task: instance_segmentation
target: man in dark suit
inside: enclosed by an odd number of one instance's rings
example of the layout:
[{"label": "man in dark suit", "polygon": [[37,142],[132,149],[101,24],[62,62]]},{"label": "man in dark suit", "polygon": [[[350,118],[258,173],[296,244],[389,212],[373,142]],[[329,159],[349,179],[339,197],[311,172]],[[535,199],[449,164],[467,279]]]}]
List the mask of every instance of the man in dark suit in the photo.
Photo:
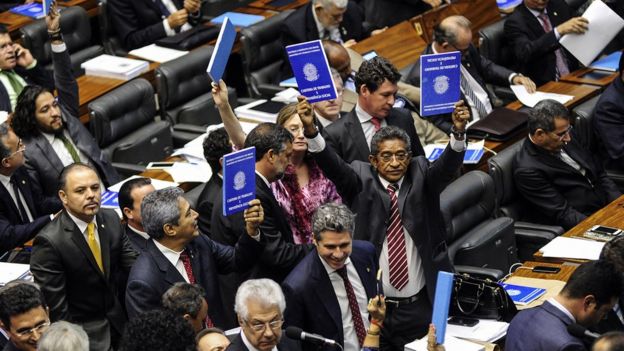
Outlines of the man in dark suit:
[{"label": "man in dark suit", "polygon": [[366,21],[379,28],[387,26],[392,26],[401,22],[407,20],[433,8],[439,7],[446,0],[363,0],[363,4],[365,11],[365,17]]},{"label": "man in dark suit", "polygon": [[142,224],[141,209],[141,204],[144,197],[155,190],[150,178],[135,178],[124,182],[120,188],[118,195],[118,201],[119,207],[122,213],[122,218],[125,222],[125,233],[133,247],[139,253],[145,249],[150,236],[146,233]]},{"label": "man in dark suit", "polygon": [[[512,84],[524,85],[529,92],[534,93],[535,85],[531,79],[516,73],[504,67],[498,65],[481,55],[472,44],[471,22],[463,16],[450,16],[441,21],[434,29],[434,42],[428,46],[422,54],[425,55],[457,51],[461,52],[462,57],[461,76],[461,94],[466,106],[470,107],[472,120],[477,120],[486,117],[492,110],[498,97],[489,91],[485,84],[492,84],[500,86],[508,86]],[[452,126],[452,121],[450,113],[426,117],[440,129],[448,135]],[[421,83],[420,70],[420,61],[417,62],[406,77],[407,82],[414,86],[420,87]]]},{"label": "man in dark suit", "polygon": [[51,73],[41,67],[33,57],[28,49],[24,48],[19,44],[13,42],[6,26],[0,23],[0,111],[10,112],[14,110],[19,95],[27,84],[36,84],[41,85],[50,90],[54,90],[54,80]]},{"label": "man in dark suit", "polygon": [[47,197],[56,199],[59,175],[64,167],[75,162],[88,163],[96,169],[105,186],[109,186],[120,181],[118,174],[102,153],[93,137],[79,119],[79,102],[78,85],[72,73],[69,54],[60,34],[59,15],[48,25],[48,32],[53,32],[51,49],[54,68],[54,77],[58,93],[58,99],[45,87],[31,85],[25,88],[19,98],[11,123],[15,132],[27,146],[24,154],[26,158],[26,169],[36,187]]},{"label": "man in dark suit", "polygon": [[546,100],[539,103],[530,111],[528,122],[529,136],[516,156],[513,166],[515,184],[520,194],[534,206],[539,217],[533,220],[547,224],[560,225],[567,230],[620,196],[620,192],[611,179],[609,179],[600,162],[577,142],[572,136],[569,112],[565,106],[553,100]]},{"label": "man in dark suit", "polygon": [[277,283],[269,279],[250,279],[241,284],[236,294],[235,301],[235,309],[241,330],[239,334],[233,339],[231,344],[227,347],[226,351],[270,351],[276,349],[280,351],[301,351],[301,346],[299,342],[282,336],[283,315],[286,305],[284,294]]},{"label": "man in dark suit", "polygon": [[532,79],[540,86],[550,81],[554,81],[579,67],[575,58],[559,45],[559,39],[566,34],[582,34],[588,29],[588,21],[581,17],[572,17],[572,12],[564,0],[524,0],[523,4],[516,7],[514,11],[506,20],[504,28],[505,39],[511,48],[518,70]]},{"label": "man in dark suit", "polygon": [[381,57],[376,57],[368,61],[364,61],[360,67],[355,77],[356,87],[358,94],[358,101],[355,108],[345,116],[323,129],[323,135],[327,142],[346,163],[356,160],[367,161],[370,153],[370,143],[374,133],[382,127],[390,125],[398,127],[406,131],[410,139],[412,153],[416,156],[425,154],[414,127],[414,121],[408,109],[393,108],[396,93],[398,89],[397,85],[400,75],[394,66],[388,61]]},{"label": "man in dark suit", "polygon": [[177,282],[166,291],[162,297],[162,304],[164,308],[169,310],[184,318],[192,327],[196,334],[205,328],[205,322],[208,315],[208,311],[209,307],[205,298],[205,293],[203,288],[196,284],[191,284],[184,282]]},{"label": "man in dark suit", "polygon": [[201,0],[110,0],[108,5],[111,19],[115,29],[121,40],[123,45],[127,50],[131,50],[152,44],[157,40],[168,36],[172,36],[181,31],[185,31],[200,23],[201,17]]},{"label": "man in dark suit", "polygon": [[125,235],[118,216],[114,211],[100,208],[101,182],[95,170],[86,164],[76,163],[67,167],[62,171],[59,179],[60,189],[58,193],[65,209],[50,223],[41,230],[35,238],[30,263],[35,282],[40,285],[50,309],[50,316],[53,321],[64,320],[81,325],[89,335],[90,343],[90,350],[108,350],[116,347],[126,322],[126,315],[122,304],[117,297],[119,274],[129,271],[137,256]]},{"label": "man in dark suit", "polygon": [[[620,295],[612,310],[608,312],[606,316],[595,326],[591,329],[601,334],[613,331],[624,331],[624,317],[622,307],[624,304],[624,296]],[[607,242],[604,246],[600,254],[600,259],[610,263],[615,266],[616,270],[620,272],[624,272],[624,236],[620,236]]]},{"label": "man in dark suit", "polygon": [[123,336],[119,350],[130,351],[156,350],[179,351],[188,351],[195,350],[195,334],[189,324],[182,317],[171,311],[166,309],[158,309],[143,313],[132,319],[128,323]]},{"label": "man in dark suit", "polygon": [[[440,191],[452,180],[462,164],[465,147],[465,126],[469,116],[467,109],[459,101],[453,117],[455,123],[449,146],[439,159],[431,164],[422,156],[412,157],[408,133],[395,126],[382,127],[372,138],[369,162],[356,161],[348,165],[330,147],[326,147],[324,139],[315,128],[310,106],[303,98],[298,107],[298,113],[304,125],[304,133],[308,139],[308,148],[327,177],[333,181],[343,200],[357,214],[354,235],[354,239],[371,241],[375,246],[380,268],[384,271],[382,282],[387,309],[381,343],[381,350],[403,350],[404,345],[426,334],[430,318],[438,270],[453,271],[444,239],[446,235],[439,204]],[[391,256],[397,258],[390,261]]]},{"label": "man in dark suit", "polygon": [[[23,167],[24,160],[23,153],[25,148],[21,141],[10,128],[7,122],[0,124],[0,256],[22,245],[35,236],[37,232],[52,220],[52,214],[62,209],[54,203],[47,202],[43,200],[40,193],[31,187],[31,181]],[[22,255],[23,250],[14,257],[7,257],[10,262],[28,263],[29,259],[28,255]]]},{"label": "man in dark suit", "polygon": [[[282,283],[288,307],[285,314],[285,323],[339,342],[345,350],[360,350],[369,324],[367,307],[369,299],[378,294],[375,283],[377,268],[377,259],[375,255],[375,247],[369,242],[352,239],[355,222],[355,216],[345,205],[330,203],[320,206],[313,215],[312,224],[316,249],[308,254]],[[304,350],[316,350],[316,345],[304,344]]]},{"label": "man in dark suit", "polygon": [[48,309],[41,292],[35,284],[25,281],[15,280],[0,289],[0,327],[2,331],[6,333],[9,339],[5,346],[1,349],[4,351],[36,351],[38,342],[42,335],[48,328],[50,324]]},{"label": "man in dark suit", "polygon": [[592,261],[581,265],[574,272],[560,293],[556,296],[546,301],[540,306],[522,311],[512,320],[507,331],[505,350],[510,351],[580,351],[587,350],[582,340],[568,333],[566,327],[574,322],[586,328],[597,324],[614,305],[622,291],[622,273],[618,271],[609,263],[602,261]]},{"label": "man in dark suit", "polygon": [[208,321],[221,328],[232,328],[235,322],[226,320],[219,292],[218,274],[236,271],[243,272],[253,266],[262,249],[258,227],[264,218],[259,200],[252,200],[249,208],[244,211],[245,221],[245,234],[241,234],[236,247],[222,245],[199,233],[197,225],[197,214],[183,196],[183,190],[172,187],[152,192],[143,199],[141,210],[144,227],[151,238],[131,270],[126,291],[126,305],[130,319],[143,312],[160,307],[162,295],[176,282],[185,282],[202,286],[206,293],[205,298],[210,308]]}]

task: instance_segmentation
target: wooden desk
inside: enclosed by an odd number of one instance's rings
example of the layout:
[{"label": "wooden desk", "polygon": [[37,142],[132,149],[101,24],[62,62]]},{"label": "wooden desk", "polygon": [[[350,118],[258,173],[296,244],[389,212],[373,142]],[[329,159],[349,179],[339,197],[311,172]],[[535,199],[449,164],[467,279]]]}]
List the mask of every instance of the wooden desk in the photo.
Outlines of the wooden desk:
[{"label": "wooden desk", "polygon": [[427,45],[425,41],[421,38],[409,22],[405,21],[386,29],[387,30],[375,36],[372,36],[361,41],[351,48],[361,54],[374,50],[381,56],[388,59],[399,70],[404,68],[417,61]]},{"label": "wooden desk", "polygon": [[288,4],[281,6],[275,6],[271,4],[275,0],[258,0],[250,3],[246,6],[252,7],[269,10],[278,11],[283,11],[291,9],[296,9],[305,5],[310,1],[308,0],[293,0]]},{"label": "wooden desk", "polygon": [[[570,73],[560,78],[560,82],[561,81],[579,84],[585,84],[596,85],[604,88],[610,84],[618,75],[618,72],[613,72],[598,70],[591,68],[583,68]],[[601,77],[591,77],[592,74],[598,75]]]},{"label": "wooden desk", "polygon": [[[564,105],[569,109],[572,108],[591,98],[600,92],[600,87],[594,85],[580,84],[559,81],[559,82],[552,81],[543,85],[538,88],[539,91],[560,94],[571,95],[575,97]],[[514,110],[518,110],[524,106],[518,100],[507,105],[506,107]]]},{"label": "wooden desk", "polygon": [[[531,278],[541,279],[556,280],[567,282],[571,275],[576,269],[579,266],[576,264],[570,264],[550,263],[531,261],[523,262],[523,266],[514,272],[511,276]],[[556,267],[561,268],[559,272],[554,274],[544,273],[537,273],[530,270],[522,267],[534,267],[537,266],[545,266]]]}]

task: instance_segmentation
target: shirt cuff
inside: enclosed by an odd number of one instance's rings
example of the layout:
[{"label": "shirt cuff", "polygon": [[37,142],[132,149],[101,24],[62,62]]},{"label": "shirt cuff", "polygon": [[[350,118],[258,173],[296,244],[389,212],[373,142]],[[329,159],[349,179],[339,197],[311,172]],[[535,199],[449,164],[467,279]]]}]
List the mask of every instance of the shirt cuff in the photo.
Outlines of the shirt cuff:
[{"label": "shirt cuff", "polygon": [[456,152],[461,152],[465,150],[466,148],[466,141],[464,140],[456,140],[454,135],[452,134],[450,134],[450,140],[449,142],[451,149],[455,151]]},{"label": "shirt cuff", "polygon": [[557,41],[561,38],[561,36],[557,30],[556,28],[556,26],[553,30]]},{"label": "shirt cuff", "polygon": [[167,19],[165,18],[163,21],[164,30],[165,30],[167,36],[172,36],[176,34],[175,30],[174,30],[170,27]]},{"label": "shirt cuff", "polygon": [[52,44],[51,46],[51,50],[55,53],[61,53],[67,50],[66,45],[64,42],[60,44]]},{"label": "shirt cuff", "polygon": [[51,221],[55,220],[54,219],[55,214],[51,214],[49,215],[50,221]]},{"label": "shirt cuff", "polygon": [[513,85],[513,80],[517,75],[518,77],[519,73],[514,73],[510,74],[508,78],[510,86],[511,85]]},{"label": "shirt cuff", "polygon": [[308,151],[312,153],[318,153],[324,150],[326,146],[326,143],[324,139],[320,133],[318,133],[315,137],[311,139],[307,138],[308,144]]},{"label": "shirt cuff", "polygon": [[255,235],[251,236],[252,239],[258,242],[259,242],[261,237],[261,233],[259,229],[257,230]]}]

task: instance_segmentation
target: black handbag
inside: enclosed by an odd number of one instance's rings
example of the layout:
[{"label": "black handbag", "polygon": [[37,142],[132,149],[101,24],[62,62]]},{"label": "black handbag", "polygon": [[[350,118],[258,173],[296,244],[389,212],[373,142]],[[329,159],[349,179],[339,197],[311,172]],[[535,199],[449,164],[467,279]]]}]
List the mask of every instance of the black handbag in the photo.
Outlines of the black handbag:
[{"label": "black handbag", "polygon": [[166,37],[155,41],[158,46],[187,51],[204,44],[206,44],[210,41],[217,38],[221,27],[207,27],[203,25],[198,25],[187,31],[182,32],[170,37]]},{"label": "black handbag", "polygon": [[492,319],[510,322],[517,312],[515,305],[507,293],[505,289],[496,282],[488,279],[483,279],[472,277],[467,274],[459,274],[455,273],[453,292],[451,300],[451,316],[461,316],[482,319]]}]

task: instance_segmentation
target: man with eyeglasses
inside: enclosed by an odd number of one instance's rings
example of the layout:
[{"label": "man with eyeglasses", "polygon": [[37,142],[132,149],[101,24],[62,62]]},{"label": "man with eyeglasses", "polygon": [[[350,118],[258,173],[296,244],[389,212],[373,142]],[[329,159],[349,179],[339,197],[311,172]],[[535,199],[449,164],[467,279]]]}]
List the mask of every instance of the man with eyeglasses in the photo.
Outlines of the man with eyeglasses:
[{"label": "man with eyeglasses", "polygon": [[5,346],[3,351],[35,351],[37,348],[37,344],[42,334],[50,325],[50,321],[48,313],[48,308],[40,291],[33,283],[22,281],[13,281],[0,289],[0,328],[7,332],[9,337],[9,341]]},{"label": "man with eyeglasses", "polygon": [[29,255],[26,250],[12,251],[33,238],[37,232],[53,219],[53,214],[62,208],[54,201],[47,201],[43,199],[40,193],[33,188],[33,184],[23,167],[25,146],[11,129],[8,122],[0,123],[0,260],[13,262],[28,263]]},{"label": "man with eyeglasses", "polygon": [[274,280],[264,278],[262,279],[250,279],[241,284],[237,291],[235,299],[235,310],[241,330],[226,350],[231,351],[271,351],[276,349],[280,351],[297,351],[301,349],[300,343],[282,336],[283,314],[286,307],[285,297],[279,285]]},{"label": "man with eyeglasses", "polygon": [[612,180],[608,178],[599,160],[577,141],[573,136],[569,112],[565,106],[553,100],[546,100],[537,104],[529,114],[528,124],[529,134],[515,158],[513,167],[515,184],[518,190],[529,203],[536,209],[534,221],[546,224],[559,225],[568,230],[584,219],[620,196],[620,192]]}]

